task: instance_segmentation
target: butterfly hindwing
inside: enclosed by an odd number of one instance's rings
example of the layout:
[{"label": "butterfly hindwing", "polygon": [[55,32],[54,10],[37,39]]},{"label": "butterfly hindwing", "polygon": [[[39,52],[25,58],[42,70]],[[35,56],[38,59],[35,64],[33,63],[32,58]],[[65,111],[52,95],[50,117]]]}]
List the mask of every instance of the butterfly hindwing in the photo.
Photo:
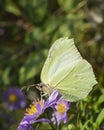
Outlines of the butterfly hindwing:
[{"label": "butterfly hindwing", "polygon": [[93,71],[91,65],[85,60],[80,60],[75,66],[69,74],[62,80],[60,82],[56,87],[63,96],[64,94],[64,98],[67,100],[72,101],[76,101],[84,98],[88,95],[92,88],[97,82],[96,83],[95,77],[93,73]]}]

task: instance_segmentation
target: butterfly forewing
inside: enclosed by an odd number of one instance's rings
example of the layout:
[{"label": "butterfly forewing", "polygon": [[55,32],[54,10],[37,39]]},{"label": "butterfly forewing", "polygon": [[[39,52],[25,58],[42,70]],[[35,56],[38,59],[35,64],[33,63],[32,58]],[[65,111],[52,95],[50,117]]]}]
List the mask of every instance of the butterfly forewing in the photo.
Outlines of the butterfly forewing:
[{"label": "butterfly forewing", "polygon": [[52,46],[50,50],[49,49],[49,53],[45,63],[42,70],[41,75],[41,79],[43,83],[48,84],[55,87],[67,74],[68,73],[69,73],[78,61],[82,59],[82,56],[81,58],[80,54],[76,48],[74,44],[74,43],[73,39],[69,39],[65,37],[66,38],[61,38],[57,40],[56,41]]}]

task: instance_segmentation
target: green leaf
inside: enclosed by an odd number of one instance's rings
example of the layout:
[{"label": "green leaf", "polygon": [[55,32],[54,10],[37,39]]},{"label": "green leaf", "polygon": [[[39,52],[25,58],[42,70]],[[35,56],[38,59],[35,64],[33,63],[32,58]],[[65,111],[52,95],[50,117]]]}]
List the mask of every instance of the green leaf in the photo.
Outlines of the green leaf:
[{"label": "green leaf", "polygon": [[9,67],[8,67],[4,70],[2,79],[5,85],[8,85],[10,82],[10,76],[9,76],[11,68]]},{"label": "green leaf", "polygon": [[69,124],[68,126],[68,130],[76,130],[75,126],[73,125],[75,124]]},{"label": "green leaf", "polygon": [[104,107],[99,114],[94,125],[96,129],[97,128],[98,129],[103,121],[104,121]]},{"label": "green leaf", "polygon": [[5,5],[5,10],[13,14],[18,16],[19,14],[20,16],[20,12],[16,7],[11,1],[12,0],[8,0],[6,6]]},{"label": "green leaf", "polygon": [[61,9],[67,12],[73,8],[73,0],[68,1],[70,0],[58,0],[59,6],[60,4]]}]

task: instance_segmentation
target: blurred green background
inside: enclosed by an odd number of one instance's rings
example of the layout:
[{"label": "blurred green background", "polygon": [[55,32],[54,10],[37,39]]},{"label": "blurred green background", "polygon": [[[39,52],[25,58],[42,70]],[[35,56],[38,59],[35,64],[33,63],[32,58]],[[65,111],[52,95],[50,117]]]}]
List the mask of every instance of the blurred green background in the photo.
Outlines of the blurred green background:
[{"label": "blurred green background", "polygon": [[[74,38],[75,43],[83,57],[89,61],[92,65],[97,79],[98,83],[93,89],[89,96],[83,101],[73,103],[69,111],[69,120],[67,124],[59,129],[66,130],[104,130],[104,77],[104,0],[0,0],[0,97],[4,91],[10,86],[17,86],[21,88],[26,85],[40,82],[40,73],[45,60],[49,49],[53,42],[58,38],[66,36],[70,38]],[[10,116],[12,121],[10,121],[10,118],[7,120],[0,118],[0,130],[12,130],[17,129],[18,124],[24,115],[24,110],[20,110],[14,113],[15,117],[7,109],[1,109],[0,113],[5,112]],[[44,126],[40,129],[44,130]],[[7,124],[9,119],[9,125]],[[1,105],[3,104],[1,101]]]}]

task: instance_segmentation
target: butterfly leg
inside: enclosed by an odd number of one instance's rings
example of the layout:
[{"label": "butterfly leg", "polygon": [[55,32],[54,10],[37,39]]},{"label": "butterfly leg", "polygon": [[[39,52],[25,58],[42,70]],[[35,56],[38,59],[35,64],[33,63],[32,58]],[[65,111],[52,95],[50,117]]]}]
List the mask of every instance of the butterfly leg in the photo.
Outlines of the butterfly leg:
[{"label": "butterfly leg", "polygon": [[43,93],[41,90],[40,95],[42,101],[43,97],[47,97],[48,96],[47,93]]}]

